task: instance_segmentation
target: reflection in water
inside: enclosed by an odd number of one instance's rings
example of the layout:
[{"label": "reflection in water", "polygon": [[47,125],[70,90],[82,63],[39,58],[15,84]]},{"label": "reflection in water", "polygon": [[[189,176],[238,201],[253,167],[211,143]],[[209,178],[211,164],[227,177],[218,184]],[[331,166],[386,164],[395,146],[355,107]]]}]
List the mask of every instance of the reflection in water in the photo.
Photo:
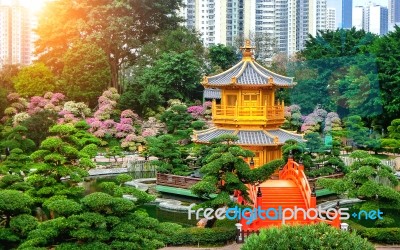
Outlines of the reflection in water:
[{"label": "reflection in water", "polygon": [[[103,182],[116,182],[116,178],[119,174],[111,174],[113,175],[108,175],[94,176],[87,178],[85,182],[82,183],[82,185],[85,189],[85,195],[87,195],[95,192],[99,192],[101,191],[99,185]],[[152,170],[151,172],[133,172],[125,173],[129,175],[134,179],[147,178],[155,178],[155,174]]]},{"label": "reflection in water", "polygon": [[161,222],[171,222],[179,224],[183,226],[184,227],[191,227],[196,226],[197,221],[196,220],[194,216],[192,216],[192,220],[188,220],[188,216],[187,212],[181,212],[164,210],[155,205],[143,205],[138,208],[142,209],[146,210],[146,211],[149,215],[149,216],[157,219]]},{"label": "reflection in water", "polygon": [[[157,219],[162,222],[173,222],[181,225],[185,227],[189,227],[196,226],[197,221],[193,217],[192,220],[188,220],[188,216],[187,212],[171,211],[161,209],[156,205],[143,205],[138,207],[138,209],[144,209],[149,215],[149,216]],[[96,192],[101,192],[100,185],[103,182],[116,182],[116,175],[103,175],[101,176],[91,177],[81,184],[85,189],[85,195],[87,195]],[[166,194],[161,195],[163,198],[180,200],[186,204],[197,203],[201,200],[189,197],[172,195]],[[131,175],[134,179],[145,178],[155,178],[154,172],[132,172],[127,174]]]}]

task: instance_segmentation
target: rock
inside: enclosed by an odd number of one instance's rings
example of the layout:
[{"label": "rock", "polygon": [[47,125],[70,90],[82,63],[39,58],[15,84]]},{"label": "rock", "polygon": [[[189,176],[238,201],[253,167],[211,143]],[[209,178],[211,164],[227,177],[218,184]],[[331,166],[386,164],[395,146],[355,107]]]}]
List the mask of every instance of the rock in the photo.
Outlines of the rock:
[{"label": "rock", "polygon": [[197,224],[197,227],[200,228],[205,228],[205,227],[207,224],[208,220],[205,218],[203,218],[199,220]]},{"label": "rock", "polygon": [[400,171],[400,157],[396,157],[398,158],[395,158],[394,162],[395,160],[395,169],[398,171]]}]

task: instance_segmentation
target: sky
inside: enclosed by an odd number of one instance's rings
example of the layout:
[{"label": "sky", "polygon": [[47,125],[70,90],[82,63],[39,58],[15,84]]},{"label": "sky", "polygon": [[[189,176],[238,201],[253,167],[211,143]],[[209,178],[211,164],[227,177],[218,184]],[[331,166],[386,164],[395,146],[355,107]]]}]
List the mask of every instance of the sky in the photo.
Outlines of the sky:
[{"label": "sky", "polygon": [[[327,0],[327,3],[328,7],[335,8],[336,10],[336,22],[337,26],[340,25],[341,21],[341,6],[342,0]],[[363,6],[367,5],[370,2],[383,6],[387,7],[388,5],[388,0],[353,0],[353,6]]]}]

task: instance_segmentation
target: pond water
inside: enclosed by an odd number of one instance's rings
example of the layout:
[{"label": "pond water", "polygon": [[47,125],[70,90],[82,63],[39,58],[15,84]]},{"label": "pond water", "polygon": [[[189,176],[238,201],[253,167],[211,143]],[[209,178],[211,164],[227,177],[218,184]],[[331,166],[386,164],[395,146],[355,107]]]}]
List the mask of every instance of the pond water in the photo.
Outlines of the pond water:
[{"label": "pond water", "polygon": [[190,219],[189,221],[187,212],[168,211],[168,210],[161,209],[156,205],[143,205],[138,208],[140,209],[144,209],[149,215],[149,216],[157,219],[161,222],[171,222],[179,224],[183,226],[184,227],[191,227],[196,226],[197,222],[193,216],[191,221]]},{"label": "pond water", "polygon": [[[162,222],[173,222],[181,225],[184,227],[189,227],[196,226],[197,222],[194,218],[193,220],[188,220],[187,212],[171,211],[159,208],[156,204],[148,204],[137,207],[139,209],[144,209],[149,215],[149,216],[157,219]],[[103,175],[101,176],[91,177],[81,184],[85,189],[85,195],[95,192],[101,191],[99,185],[103,182],[116,182],[115,178],[118,175]],[[168,199],[173,199],[181,201],[184,205],[188,205],[192,203],[199,203],[201,200],[195,198],[176,195],[168,194],[162,194],[161,197]],[[133,177],[133,179],[148,178],[154,178],[154,172],[133,172],[131,173],[126,173]],[[151,193],[156,191],[151,189]]]},{"label": "pond water", "polygon": [[[99,184],[103,182],[116,182],[116,176],[118,176],[118,174],[113,174],[111,175],[104,175],[87,177],[87,178],[82,184],[82,185],[85,189],[85,195],[95,192],[96,192],[100,191]],[[130,175],[133,179],[148,178],[155,178],[155,176],[154,172],[130,172],[128,173],[124,173]]]}]

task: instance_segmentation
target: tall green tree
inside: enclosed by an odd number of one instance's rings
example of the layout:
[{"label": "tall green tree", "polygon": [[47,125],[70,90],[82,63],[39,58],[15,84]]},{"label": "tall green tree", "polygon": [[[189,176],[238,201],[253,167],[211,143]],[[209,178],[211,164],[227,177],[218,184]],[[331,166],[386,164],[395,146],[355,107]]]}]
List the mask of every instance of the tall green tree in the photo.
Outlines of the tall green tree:
[{"label": "tall green tree", "polygon": [[[340,29],[333,31],[322,31],[318,33],[316,37],[310,36],[306,43],[305,49],[299,52],[297,58],[301,61],[288,63],[288,74],[295,77],[298,83],[294,88],[290,98],[294,102],[301,103],[303,112],[311,112],[314,107],[319,104],[325,109],[332,111],[337,111],[340,115],[344,114],[341,107],[344,106],[334,98],[341,94],[329,89],[336,81],[343,78],[348,72],[350,66],[363,64],[368,55],[359,56],[364,53],[368,53],[377,36],[362,30],[357,31],[354,28],[349,30]],[[366,70],[365,75],[371,72]]]},{"label": "tall green tree", "polygon": [[209,48],[209,56],[211,63],[213,67],[218,67],[223,70],[226,70],[235,64],[238,60],[238,58],[235,50],[233,47],[222,45],[224,44],[218,44],[210,47]]},{"label": "tall green tree", "polygon": [[398,117],[400,110],[400,100],[397,93],[400,91],[399,83],[400,79],[399,73],[400,69],[400,48],[398,44],[400,37],[400,27],[396,26],[395,30],[376,40],[372,49],[371,52],[375,54],[377,58],[380,88],[382,93],[383,105],[384,111],[380,118],[385,126],[389,125],[392,120]]},{"label": "tall green tree", "polygon": [[[83,193],[83,188],[76,185],[84,179],[82,178],[88,176],[87,170],[95,166],[91,159],[97,154],[97,146],[101,141],[87,132],[88,126],[85,122],[79,122],[74,125],[56,125],[50,128],[50,133],[54,136],[50,136],[41,142],[39,149],[31,154],[31,158],[34,162],[33,167],[37,169],[28,175],[27,182],[34,187],[27,192],[35,198],[39,208],[46,199],[56,195],[64,195],[73,198],[80,197]],[[70,179],[67,183],[62,180],[67,177]]]},{"label": "tall green tree", "polygon": [[165,102],[170,99],[179,99],[185,101],[190,101],[201,98],[202,92],[201,87],[199,84],[202,71],[202,67],[192,51],[191,50],[181,53],[172,52],[163,54],[160,59],[157,60],[152,67],[147,67],[136,76],[137,80],[129,88],[122,98],[123,107],[127,107],[129,103],[138,113],[143,113],[145,107],[156,110],[159,105],[165,105]]},{"label": "tall green tree", "polygon": [[155,163],[158,167],[158,171],[165,173],[180,175],[187,175],[191,172],[186,163],[185,164],[185,159],[188,154],[182,150],[174,137],[170,135],[162,135],[158,137],[151,137],[147,139],[147,151],[150,155],[158,157],[158,159]]},{"label": "tall green tree", "polygon": [[381,147],[380,140],[372,133],[372,129],[368,129],[364,124],[360,116],[355,115],[353,116],[349,116],[345,121],[346,134],[348,138],[350,138],[356,143],[357,147],[369,149],[375,151],[376,154]]},{"label": "tall green tree", "polygon": [[55,77],[51,71],[47,66],[42,63],[36,63],[25,67],[21,69],[17,76],[13,78],[13,83],[16,91],[22,96],[26,97],[39,96],[43,96],[45,93],[54,91],[56,88],[56,81]]},{"label": "tall green tree", "polygon": [[15,90],[13,85],[12,78],[16,76],[18,74],[19,70],[19,65],[3,65],[1,69],[0,70],[0,115],[2,115],[4,110],[7,108],[7,95]]},{"label": "tall green tree", "polygon": [[352,115],[358,115],[362,117],[371,119],[376,117],[382,113],[382,107],[383,101],[380,90],[377,71],[376,70],[376,60],[375,60],[369,56],[365,57],[358,55],[359,61],[357,65],[351,65],[348,69],[346,75],[328,86],[333,101],[340,106],[345,113]]},{"label": "tall green tree", "polygon": [[400,140],[400,119],[394,119],[391,123],[389,127],[388,128],[389,137],[395,139]]},{"label": "tall green tree", "polygon": [[86,0],[77,2],[69,0],[56,0],[58,1],[49,2],[40,16],[37,31],[39,38],[36,44],[36,53],[40,56],[39,60],[44,62],[57,72],[61,72],[63,67],[61,59],[68,49],[72,45],[77,41],[82,39],[86,42],[93,42],[103,49],[107,56],[111,72],[111,86],[119,88],[119,73],[124,64],[134,62],[137,56],[136,52],[142,44],[148,41],[156,34],[160,31],[178,26],[180,19],[177,15],[177,11],[181,5],[181,1],[170,0],[166,1],[156,0],[148,1],[126,0],[122,1],[114,0],[108,0],[96,1]]},{"label": "tall green tree", "polygon": [[151,65],[156,61],[162,57],[164,53],[175,52],[179,54],[185,52],[189,50],[193,51],[196,59],[200,62],[204,61],[206,56],[206,50],[201,40],[200,34],[194,30],[190,30],[184,27],[180,27],[170,30],[166,30],[162,31],[151,40],[143,45],[140,52],[140,59],[139,57],[135,66],[139,66],[139,71]]},{"label": "tall green tree", "polygon": [[63,62],[64,65],[61,76],[61,88],[63,93],[65,93],[67,97],[75,101],[89,103],[90,106],[95,106],[97,102],[97,99],[110,83],[111,77],[110,69],[106,55],[102,49],[95,44],[83,43],[78,43],[73,45],[64,55]]}]

